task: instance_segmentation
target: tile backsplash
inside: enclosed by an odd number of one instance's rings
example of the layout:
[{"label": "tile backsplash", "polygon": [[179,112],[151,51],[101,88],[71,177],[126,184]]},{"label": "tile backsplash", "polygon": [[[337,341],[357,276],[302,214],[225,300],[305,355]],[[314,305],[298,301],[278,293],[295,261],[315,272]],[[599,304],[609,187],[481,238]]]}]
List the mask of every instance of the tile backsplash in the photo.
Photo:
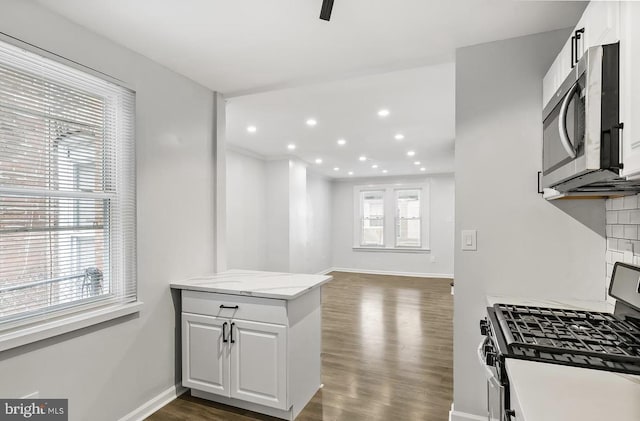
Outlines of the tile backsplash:
[{"label": "tile backsplash", "polygon": [[606,279],[608,288],[610,281],[614,263],[618,261],[636,265],[640,265],[640,195],[633,195],[617,198],[607,199],[605,203],[606,207],[606,235],[607,239],[606,258]]}]

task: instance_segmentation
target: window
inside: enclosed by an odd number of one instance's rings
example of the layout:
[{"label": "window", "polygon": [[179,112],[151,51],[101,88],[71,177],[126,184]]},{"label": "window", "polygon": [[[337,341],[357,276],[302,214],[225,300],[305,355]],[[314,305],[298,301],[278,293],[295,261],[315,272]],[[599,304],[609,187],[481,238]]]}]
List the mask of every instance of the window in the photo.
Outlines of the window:
[{"label": "window", "polygon": [[396,220],[395,247],[421,247],[421,205],[420,201],[421,189],[398,189],[395,193]]},{"label": "window", "polygon": [[360,203],[361,205],[361,237],[360,245],[365,246],[384,246],[384,191],[362,191]]},{"label": "window", "polygon": [[392,185],[355,186],[354,197],[355,218],[354,223],[354,249],[371,250],[414,251],[421,251],[428,250],[428,228],[426,223],[428,192],[428,184],[415,184],[409,185],[400,184]]},{"label": "window", "polygon": [[114,83],[6,43],[0,42],[0,329],[4,330],[30,323],[114,304],[122,304],[136,301],[135,237],[134,93]]}]

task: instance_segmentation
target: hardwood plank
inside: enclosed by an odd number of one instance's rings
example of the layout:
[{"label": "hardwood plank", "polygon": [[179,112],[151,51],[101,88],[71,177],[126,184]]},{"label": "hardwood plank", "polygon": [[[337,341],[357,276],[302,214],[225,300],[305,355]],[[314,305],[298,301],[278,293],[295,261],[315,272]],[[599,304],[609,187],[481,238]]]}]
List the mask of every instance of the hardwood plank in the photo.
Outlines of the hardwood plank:
[{"label": "hardwood plank", "polygon": [[[453,396],[453,350],[452,329],[453,303],[448,279],[417,278],[334,272],[334,281],[323,287],[323,333],[322,376],[324,388],[319,390],[296,420],[300,421],[343,420],[353,421],[404,420],[442,421],[447,419]],[[150,421],[187,421],[196,420],[219,421],[277,420],[274,418],[192,397],[187,393],[165,406],[149,417]]]}]

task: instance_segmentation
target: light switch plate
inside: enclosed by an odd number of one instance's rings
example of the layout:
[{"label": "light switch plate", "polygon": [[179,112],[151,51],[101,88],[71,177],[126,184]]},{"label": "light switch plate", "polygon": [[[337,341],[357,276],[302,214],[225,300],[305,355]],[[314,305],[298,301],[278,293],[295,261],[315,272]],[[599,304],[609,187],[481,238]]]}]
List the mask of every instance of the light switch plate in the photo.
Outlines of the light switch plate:
[{"label": "light switch plate", "polygon": [[464,251],[477,251],[477,230],[461,230],[461,239],[462,243],[461,249]]}]

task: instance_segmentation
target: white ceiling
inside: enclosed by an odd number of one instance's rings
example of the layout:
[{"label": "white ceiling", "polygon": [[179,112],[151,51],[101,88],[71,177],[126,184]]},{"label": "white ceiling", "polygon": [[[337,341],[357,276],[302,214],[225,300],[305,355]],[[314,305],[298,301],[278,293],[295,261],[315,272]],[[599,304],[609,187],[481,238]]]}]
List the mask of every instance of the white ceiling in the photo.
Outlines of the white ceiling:
[{"label": "white ceiling", "polygon": [[[452,172],[455,126],[455,70],[453,62],[408,70],[312,85],[227,99],[227,143],[255,152],[267,158],[277,158],[288,154],[287,144],[293,143],[297,147],[291,154],[309,163],[313,169],[331,177],[348,177],[348,171],[354,171],[353,177]],[[382,118],[377,114],[380,109],[389,109],[389,116]],[[317,125],[311,128],[305,122],[310,118],[316,119]],[[336,143],[342,137],[348,142],[343,147]],[[247,131],[247,126],[255,126],[257,130],[254,134]],[[405,138],[400,141],[393,137],[400,132]],[[413,157],[406,156],[410,149],[417,154]],[[361,155],[367,156],[366,162],[358,161]],[[319,165],[314,162],[319,157],[323,162]],[[421,165],[413,164],[418,159]]]},{"label": "white ceiling", "polygon": [[436,62],[450,61],[457,47],[572,26],[585,6],[583,2],[488,0],[335,0],[331,22],[319,20],[320,0],[34,0],[90,29],[228,96],[380,72],[415,67]]},{"label": "white ceiling", "polygon": [[[584,2],[494,0],[335,0],[331,22],[319,20],[321,0],[31,0],[156,61],[214,90],[224,93],[227,98],[227,140],[231,145],[253,151],[269,159],[288,155],[287,144],[294,143],[298,148],[291,154],[305,160],[315,169],[331,177],[346,177],[349,170],[356,176],[399,175],[429,173],[453,171],[455,74],[452,62],[458,47],[566,27],[574,25],[585,6]],[[380,108],[390,109],[390,115],[382,119],[376,115]],[[319,124],[312,128],[305,125],[305,119],[316,118]],[[255,125],[258,130],[254,135],[246,132],[247,125]],[[346,138],[347,144],[340,148],[336,143],[337,138]],[[403,133],[405,140],[394,140],[395,133]],[[413,159],[405,155],[410,149],[417,153]],[[369,158],[364,163],[357,160],[361,154]],[[322,158],[322,165],[314,164],[315,158]]]}]

